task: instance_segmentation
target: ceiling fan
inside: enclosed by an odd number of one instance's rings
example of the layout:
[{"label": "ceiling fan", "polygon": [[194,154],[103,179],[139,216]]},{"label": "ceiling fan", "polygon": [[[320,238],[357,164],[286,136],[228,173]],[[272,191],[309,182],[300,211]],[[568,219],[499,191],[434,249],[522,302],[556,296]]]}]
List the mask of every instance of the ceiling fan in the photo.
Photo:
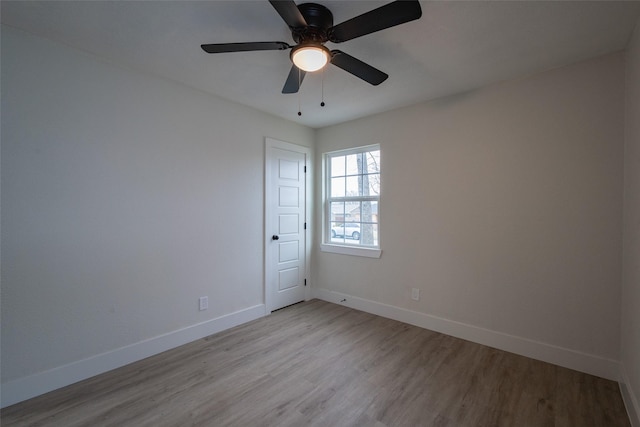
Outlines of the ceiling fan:
[{"label": "ceiling fan", "polygon": [[387,74],[339,50],[330,50],[324,46],[326,42],[340,43],[420,18],[422,11],[418,0],[397,0],[333,26],[333,15],[329,9],[317,3],[304,3],[297,6],[293,0],[268,0],[289,27],[296,45],[292,46],[285,42],[254,42],[207,44],[200,45],[206,53],[215,53],[291,49],[290,58],[293,64],[281,93],[297,93],[306,73],[321,70],[328,62],[373,85],[378,85],[388,78]]}]

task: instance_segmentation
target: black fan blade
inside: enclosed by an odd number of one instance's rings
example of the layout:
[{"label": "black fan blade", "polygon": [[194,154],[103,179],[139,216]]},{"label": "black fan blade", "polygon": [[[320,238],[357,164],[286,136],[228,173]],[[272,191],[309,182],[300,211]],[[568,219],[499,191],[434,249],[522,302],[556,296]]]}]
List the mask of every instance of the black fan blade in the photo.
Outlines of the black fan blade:
[{"label": "black fan blade", "polygon": [[293,0],[269,0],[271,4],[276,10],[280,15],[287,25],[292,28],[304,27],[308,25],[307,24],[305,19]]},{"label": "black fan blade", "polygon": [[302,82],[306,74],[306,72],[300,69],[293,64],[291,69],[282,91],[283,94],[297,93]]},{"label": "black fan blade", "polygon": [[406,0],[397,0],[337,25],[330,29],[329,40],[336,43],[340,43],[346,41],[420,18],[422,14],[421,6],[418,0],[404,1]]},{"label": "black fan blade", "polygon": [[218,53],[230,52],[251,51],[274,50],[284,50],[290,48],[291,46],[284,42],[248,42],[246,43],[232,43],[210,44],[205,44],[201,45],[203,50],[208,53]]},{"label": "black fan blade", "polygon": [[331,50],[332,56],[331,63],[365,81],[373,85],[378,85],[388,78],[387,74],[353,57],[339,50]]}]

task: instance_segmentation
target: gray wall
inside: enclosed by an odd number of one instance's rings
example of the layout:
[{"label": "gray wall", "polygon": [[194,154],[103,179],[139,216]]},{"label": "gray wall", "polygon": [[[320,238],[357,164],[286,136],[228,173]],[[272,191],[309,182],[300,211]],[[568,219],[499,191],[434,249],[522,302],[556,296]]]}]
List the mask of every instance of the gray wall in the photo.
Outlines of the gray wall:
[{"label": "gray wall", "polygon": [[622,350],[621,358],[623,369],[623,393],[627,392],[626,399],[627,407],[633,406],[637,425],[640,426],[640,20],[629,45],[626,60],[626,101],[624,191],[624,247],[622,297]]},{"label": "gray wall", "polygon": [[[317,171],[323,152],[380,142],[382,151],[381,232],[382,257],[378,260],[316,252],[314,270],[317,295],[341,294],[356,297],[360,304],[405,314],[407,319],[419,312],[444,325],[469,325],[470,339],[485,340],[484,336],[519,342],[525,354],[537,342],[543,351],[562,350],[564,357],[594,362],[592,372],[609,369],[608,376],[617,378],[620,342],[624,88],[624,54],[616,54],[456,96],[398,110],[319,130],[317,136],[316,155]],[[421,289],[421,301],[410,300],[410,288]],[[316,194],[320,194],[321,177],[318,172]]]},{"label": "gray wall", "polygon": [[[84,53],[2,26],[2,383],[55,368],[264,303],[263,276],[263,219],[264,145],[266,136],[312,147],[314,135],[313,130],[206,94],[169,81],[125,69]],[[198,296],[209,295],[209,310],[198,311]]]}]

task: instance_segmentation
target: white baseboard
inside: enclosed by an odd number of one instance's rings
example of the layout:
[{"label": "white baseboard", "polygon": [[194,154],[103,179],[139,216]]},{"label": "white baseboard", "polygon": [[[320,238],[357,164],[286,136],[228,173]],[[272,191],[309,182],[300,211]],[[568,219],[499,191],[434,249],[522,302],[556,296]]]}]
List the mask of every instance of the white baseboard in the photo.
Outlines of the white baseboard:
[{"label": "white baseboard", "polygon": [[617,361],[545,343],[503,333],[423,313],[323,289],[315,288],[313,292],[314,297],[320,299],[417,326],[495,348],[557,365],[615,381],[620,381],[620,363]]},{"label": "white baseboard", "polygon": [[265,305],[261,304],[197,324],[98,355],[26,377],[7,382],[1,385],[1,407],[5,407],[71,384],[154,355],[179,346],[265,316]]},{"label": "white baseboard", "polygon": [[624,365],[621,365],[621,376],[620,389],[622,396],[632,427],[640,427],[640,402],[631,387]]}]

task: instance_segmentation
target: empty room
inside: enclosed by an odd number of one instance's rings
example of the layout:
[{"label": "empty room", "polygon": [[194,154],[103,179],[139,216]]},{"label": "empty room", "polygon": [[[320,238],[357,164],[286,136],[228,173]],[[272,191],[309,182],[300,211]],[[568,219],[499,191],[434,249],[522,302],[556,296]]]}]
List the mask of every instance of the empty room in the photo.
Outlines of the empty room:
[{"label": "empty room", "polygon": [[0,423],[4,426],[515,426],[640,427],[640,1],[269,1],[1,1],[0,265]]}]

